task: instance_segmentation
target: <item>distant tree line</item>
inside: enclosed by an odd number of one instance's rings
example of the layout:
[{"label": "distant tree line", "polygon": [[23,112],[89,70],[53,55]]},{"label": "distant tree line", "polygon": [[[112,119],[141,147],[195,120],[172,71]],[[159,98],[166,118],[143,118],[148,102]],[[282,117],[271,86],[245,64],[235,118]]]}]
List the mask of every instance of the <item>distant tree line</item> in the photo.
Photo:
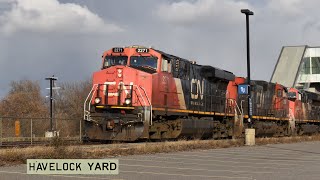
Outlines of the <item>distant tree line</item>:
[{"label": "distant tree line", "polygon": [[[21,126],[25,128],[24,132],[30,132],[27,125],[23,125],[30,122],[22,118],[49,118],[49,98],[45,96],[49,94],[42,94],[39,82],[30,80],[21,80],[19,81],[12,81],[10,84],[10,89],[6,96],[0,100],[0,117],[14,117],[10,120],[4,121],[4,126],[10,127],[14,127],[12,120],[16,119],[20,119]],[[84,81],[56,83],[56,86],[61,87],[54,91],[54,117],[59,121],[54,121],[59,124],[59,129],[64,128],[64,133],[71,135],[79,126],[79,124],[83,118],[83,107],[84,101],[92,87],[91,80],[82,80]],[[34,124],[35,128],[49,129],[49,121],[45,121],[38,121]],[[39,133],[43,135],[43,132]]]},{"label": "distant tree line", "polygon": [[[0,116],[27,117],[49,117],[49,98],[41,94],[40,85],[38,81],[26,80],[22,80],[18,81],[12,81],[10,84],[10,89],[8,93],[4,98],[0,100]],[[61,88],[54,90],[54,110],[56,118],[75,119],[82,118],[83,114],[83,105],[84,101],[88,94],[91,89],[92,85],[90,80],[86,80],[82,81],[74,82],[69,82],[57,83],[57,86]]]}]

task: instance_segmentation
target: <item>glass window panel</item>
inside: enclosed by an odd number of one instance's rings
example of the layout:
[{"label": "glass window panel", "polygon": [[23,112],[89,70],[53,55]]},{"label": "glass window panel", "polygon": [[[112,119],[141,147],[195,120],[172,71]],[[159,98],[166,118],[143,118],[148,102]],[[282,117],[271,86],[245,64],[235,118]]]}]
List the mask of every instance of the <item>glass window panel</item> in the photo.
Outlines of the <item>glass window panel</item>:
[{"label": "glass window panel", "polygon": [[120,65],[126,65],[127,63],[127,61],[128,57],[126,56],[106,56],[104,62],[103,68],[106,68],[111,66]]},{"label": "glass window panel", "polygon": [[306,74],[310,74],[310,58],[308,57],[306,58],[304,58],[303,63],[303,73]]},{"label": "glass window panel", "polygon": [[131,67],[139,69],[147,72],[154,73],[156,72],[157,68],[157,57],[149,56],[131,56],[130,61],[130,65]]},{"label": "glass window panel", "polygon": [[320,74],[320,57],[312,57],[312,74]]}]

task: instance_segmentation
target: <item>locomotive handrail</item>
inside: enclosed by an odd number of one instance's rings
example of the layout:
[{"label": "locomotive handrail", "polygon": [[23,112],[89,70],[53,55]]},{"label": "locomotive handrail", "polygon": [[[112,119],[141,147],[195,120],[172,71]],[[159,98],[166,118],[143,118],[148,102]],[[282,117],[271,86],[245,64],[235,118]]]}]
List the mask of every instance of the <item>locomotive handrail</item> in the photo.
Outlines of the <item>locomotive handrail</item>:
[{"label": "locomotive handrail", "polygon": [[[90,102],[92,102],[93,97],[93,93],[96,91],[99,84],[94,84],[88,95],[85,100],[83,110],[84,110],[84,114],[83,118],[86,120],[90,120],[90,111],[91,109]],[[140,96],[143,102],[143,104],[140,104],[144,107],[145,113],[146,111],[146,107],[149,103],[150,109],[150,125],[152,125],[152,107],[151,102],[146,92],[145,88],[141,87],[143,86],[134,85],[132,86],[137,88],[139,95],[137,96]],[[140,89],[142,89],[143,92],[148,102],[148,104],[147,103],[145,100],[145,99],[142,94]]]},{"label": "locomotive handrail", "polygon": [[244,114],[243,111],[243,107],[242,103],[246,100],[241,100],[240,104],[242,112],[242,116]]},{"label": "locomotive handrail", "polygon": [[145,106],[146,106],[146,102],[145,101],[139,88],[139,86],[135,85],[132,86],[137,88],[135,89],[138,89],[138,91],[143,101],[144,105]]},{"label": "locomotive handrail", "polygon": [[[243,99],[241,102],[241,111],[235,99],[231,99],[230,97],[230,100],[235,101],[233,102],[237,105],[236,106],[238,109],[240,113],[240,116],[243,118],[244,117],[242,106],[242,103]],[[240,125],[243,125],[243,119],[242,120],[241,122],[240,120]],[[235,111],[237,111],[236,108]]]},{"label": "locomotive handrail", "polygon": [[150,100],[147,95],[145,90],[142,86],[138,86],[144,91],[144,93],[147,99],[150,106],[151,106],[151,104]]},{"label": "locomotive handrail", "polygon": [[[85,120],[87,116],[87,119],[89,119],[88,114],[89,111],[90,113],[90,102],[91,102],[93,97],[92,95],[96,88],[97,88],[98,84],[94,84],[87,97],[85,100],[84,105],[84,118]],[[90,100],[88,104],[88,112],[86,109],[87,102],[89,98],[91,99]],[[91,96],[91,98],[89,97]]]},{"label": "locomotive handrail", "polygon": [[138,86],[144,91],[144,93],[148,101],[150,108],[150,125],[152,125],[152,105],[148,96],[147,95],[146,91],[145,90],[142,86]]},{"label": "locomotive handrail", "polygon": [[[230,100],[235,101],[233,102],[237,105],[236,106],[238,109],[240,113],[240,115],[244,116],[243,115],[243,110],[242,108],[242,112],[238,105],[236,101],[236,100],[230,98]],[[241,107],[242,105],[242,103],[243,99],[241,102]]]},{"label": "locomotive handrail", "polygon": [[295,120],[295,116],[291,108],[289,108],[289,117],[290,115],[289,119],[290,117],[294,120]]},{"label": "locomotive handrail", "polygon": [[150,125],[152,125],[152,106],[149,98],[145,90],[142,86],[134,85],[132,86],[137,87],[135,88],[139,90],[138,91],[144,103],[144,109],[147,105],[144,99],[140,90],[140,87],[143,91],[145,96],[146,97],[150,107],[150,114],[151,112],[150,117]]}]

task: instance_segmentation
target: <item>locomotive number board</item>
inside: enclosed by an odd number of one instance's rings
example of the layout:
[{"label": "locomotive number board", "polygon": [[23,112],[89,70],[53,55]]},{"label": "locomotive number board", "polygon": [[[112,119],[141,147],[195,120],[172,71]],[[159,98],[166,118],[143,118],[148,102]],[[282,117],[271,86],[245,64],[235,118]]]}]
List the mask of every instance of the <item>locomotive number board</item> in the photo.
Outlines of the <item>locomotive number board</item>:
[{"label": "locomotive number board", "polygon": [[113,53],[120,53],[124,52],[124,48],[118,47],[114,47],[116,48],[112,48]]},{"label": "locomotive number board", "polygon": [[138,48],[137,47],[136,52],[141,53],[148,53],[149,51],[149,49],[147,48]]}]

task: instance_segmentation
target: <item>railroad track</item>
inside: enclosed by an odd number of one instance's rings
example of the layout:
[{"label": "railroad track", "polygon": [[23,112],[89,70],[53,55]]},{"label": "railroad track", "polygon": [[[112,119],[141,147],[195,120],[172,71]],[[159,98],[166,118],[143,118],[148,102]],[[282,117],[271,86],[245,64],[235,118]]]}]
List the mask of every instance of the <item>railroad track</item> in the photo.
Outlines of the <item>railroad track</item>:
[{"label": "railroad track", "polygon": [[[28,137],[12,137],[8,138],[1,138],[0,141],[0,148],[3,147],[24,147],[28,146],[45,145],[51,145],[55,143],[53,139],[52,138],[42,137],[36,137],[32,138]],[[61,143],[66,144],[78,144],[80,143],[79,138],[80,137],[60,137]],[[60,143],[59,141],[58,143]]]},{"label": "railroad track", "polygon": [[[102,148],[111,148],[116,147],[122,149],[130,148],[135,146],[148,145],[155,145],[161,143],[165,143],[163,142],[146,141],[134,142],[114,142],[110,143],[97,141],[98,142],[86,142],[84,143],[79,141],[79,137],[60,137],[60,138],[57,145],[67,145],[76,146],[80,147],[84,149],[97,148],[97,149]],[[19,147],[38,146],[42,146],[40,145],[46,146],[51,145],[55,146],[55,142],[51,141],[54,140],[51,138],[39,137],[37,138],[33,138],[31,142],[30,140],[32,139],[28,138],[0,138],[0,148],[13,147]],[[264,138],[256,138],[256,141],[269,141],[271,142],[279,140],[284,141],[283,143],[288,142],[286,141],[291,142],[287,140],[290,139],[299,139],[303,141],[306,140],[308,141],[308,137],[312,138],[315,140],[320,140],[320,136],[315,135],[313,136],[304,136],[284,137],[270,138],[269,140]],[[168,143],[172,143],[177,142],[174,140],[172,141],[165,141]],[[218,141],[229,140],[227,139],[219,139],[221,140],[216,140]],[[204,142],[207,141],[211,141],[212,139],[210,140],[200,140]]]}]

